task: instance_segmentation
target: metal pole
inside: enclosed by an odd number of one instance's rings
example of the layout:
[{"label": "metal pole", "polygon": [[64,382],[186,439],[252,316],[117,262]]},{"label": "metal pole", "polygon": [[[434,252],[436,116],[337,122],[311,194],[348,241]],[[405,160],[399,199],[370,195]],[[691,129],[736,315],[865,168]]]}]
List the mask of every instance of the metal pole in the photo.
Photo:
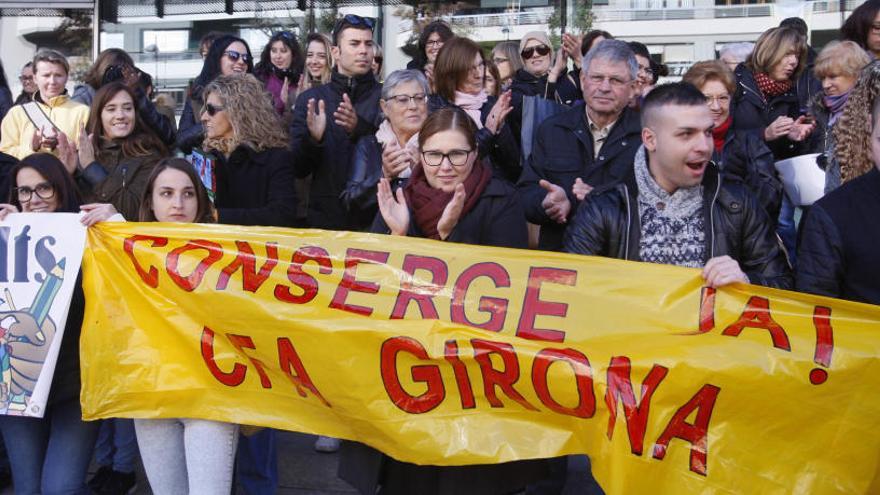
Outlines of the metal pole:
[{"label": "metal pole", "polygon": [[100,51],[100,0],[95,0],[93,8],[93,34],[92,55],[92,59],[96,60]]}]

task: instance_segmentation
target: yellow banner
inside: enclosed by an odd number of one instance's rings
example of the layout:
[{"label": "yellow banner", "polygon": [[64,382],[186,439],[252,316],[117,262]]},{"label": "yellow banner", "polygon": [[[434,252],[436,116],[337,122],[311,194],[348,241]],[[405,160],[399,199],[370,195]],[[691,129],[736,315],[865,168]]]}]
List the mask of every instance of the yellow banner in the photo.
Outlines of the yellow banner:
[{"label": "yellow banner", "polygon": [[228,226],[127,223],[90,228],[84,260],[87,309],[82,338],[83,412],[87,419],[114,417],[196,417],[307,432],[361,441],[404,461],[442,465],[476,464],[584,453],[590,455],[594,474],[607,493],[879,493],[880,407],[880,308],[747,285],[715,290],[703,288],[698,270],[553,253],[492,248],[365,234]]}]

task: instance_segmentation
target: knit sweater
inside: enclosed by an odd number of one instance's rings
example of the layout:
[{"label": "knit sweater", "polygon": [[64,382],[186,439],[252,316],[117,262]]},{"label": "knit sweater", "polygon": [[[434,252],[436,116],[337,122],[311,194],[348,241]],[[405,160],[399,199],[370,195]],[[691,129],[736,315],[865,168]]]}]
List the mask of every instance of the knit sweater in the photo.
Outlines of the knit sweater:
[{"label": "knit sweater", "polygon": [[639,255],[642,260],[648,262],[698,268],[702,267],[706,262],[705,243],[705,224],[702,212],[703,196],[702,185],[686,188],[680,188],[671,194],[658,185],[649,170],[643,146],[635,157],[635,176],[638,188],[638,203],[641,235],[639,246]]}]

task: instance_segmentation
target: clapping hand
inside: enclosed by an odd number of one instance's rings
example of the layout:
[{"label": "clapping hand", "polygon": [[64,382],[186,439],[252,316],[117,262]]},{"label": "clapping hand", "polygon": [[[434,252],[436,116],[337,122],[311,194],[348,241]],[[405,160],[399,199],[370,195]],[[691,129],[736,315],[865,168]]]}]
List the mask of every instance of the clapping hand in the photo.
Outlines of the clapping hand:
[{"label": "clapping hand", "polygon": [[547,191],[542,204],[546,214],[554,221],[562,225],[567,222],[568,215],[571,209],[571,204],[563,188],[548,181],[543,179],[539,181],[539,185]]},{"label": "clapping hand", "polygon": [[378,185],[377,198],[379,209],[383,219],[393,235],[406,236],[409,228],[410,216],[403,189],[399,187],[393,195],[391,189],[388,179],[381,178]]},{"label": "clapping hand", "polygon": [[463,183],[458,183],[455,188],[453,197],[445,208],[438,222],[437,228],[441,240],[445,240],[451,233],[457,224],[461,216],[466,198],[466,193]]},{"label": "clapping hand", "polygon": [[334,119],[335,123],[344,129],[347,133],[351,134],[353,133],[358,121],[358,117],[349,97],[348,94],[344,93],[342,102],[339,105],[334,113]]},{"label": "clapping hand", "polygon": [[306,120],[307,126],[311,136],[314,141],[319,143],[322,141],[326,128],[327,121],[324,100],[319,100],[316,102],[315,98],[310,98],[307,103]]},{"label": "clapping hand", "polygon": [[504,123],[507,117],[513,109],[511,102],[512,95],[510,89],[501,94],[487,117],[485,126],[491,132],[497,135]]}]

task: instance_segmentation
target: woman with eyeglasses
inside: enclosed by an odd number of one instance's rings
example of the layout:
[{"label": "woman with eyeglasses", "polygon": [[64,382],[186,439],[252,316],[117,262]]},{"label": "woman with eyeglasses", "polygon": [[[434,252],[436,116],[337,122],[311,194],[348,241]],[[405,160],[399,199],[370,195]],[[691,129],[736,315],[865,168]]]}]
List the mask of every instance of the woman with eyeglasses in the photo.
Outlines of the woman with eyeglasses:
[{"label": "woman with eyeglasses", "polygon": [[320,33],[310,33],[306,39],[306,60],[305,64],[307,77],[305,83],[305,89],[309,89],[317,87],[330,82],[331,78],[333,65],[331,45],[330,40],[324,35]]},{"label": "woman with eyeglasses", "polygon": [[461,109],[474,120],[477,131],[476,136],[479,157],[486,160],[501,176],[512,182],[516,182],[521,171],[519,160],[519,148],[509,126],[505,124],[511,111],[511,92],[505,92],[498,98],[491,97],[484,91],[484,83],[486,68],[482,49],[473,41],[467,38],[457,37],[448,41],[438,56],[435,68],[436,84],[436,93],[429,98],[429,113],[448,107],[456,107]]},{"label": "woman with eyeglasses", "polygon": [[304,82],[302,73],[304,62],[299,44],[294,34],[288,31],[282,31],[273,35],[268,42],[262,52],[260,61],[254,69],[254,74],[265,84],[267,91],[273,96],[273,105],[277,113],[288,123],[292,117],[291,106],[302,87]]},{"label": "woman with eyeglasses", "polygon": [[766,211],[773,224],[778,216],[783,194],[782,184],[775,172],[773,154],[757,132],[732,129],[731,103],[732,97],[736,90],[735,76],[722,61],[699,61],[691,67],[683,77],[683,81],[692,84],[704,94],[713,120],[713,160],[726,175],[738,177],[752,191]]},{"label": "woman with eyeglasses", "polygon": [[427,80],[421,72],[416,70],[400,70],[391,73],[384,83],[379,106],[385,118],[380,124],[377,132],[360,138],[355,146],[349,175],[342,199],[352,218],[353,230],[367,230],[378,212],[376,198],[377,186],[381,177],[388,180],[395,187],[404,185],[418,162],[418,133],[428,114],[427,100],[428,96]]},{"label": "woman with eyeglasses", "polygon": [[[193,418],[163,418],[159,419],[135,419],[134,424],[146,474],[153,492],[159,494],[186,493],[191,494],[229,494],[232,487],[233,468],[238,440],[239,425]],[[190,163],[180,158],[169,158],[159,162],[148,179],[140,207],[139,220],[149,222],[214,223],[214,210],[206,189]]]},{"label": "woman with eyeglasses", "polygon": [[499,72],[499,87],[501,92],[505,91],[510,88],[514,76],[517,71],[523,68],[523,62],[521,57],[518,43],[514,41],[504,41],[496,44],[492,51],[492,60],[497,67]]},{"label": "woman with eyeglasses", "polygon": [[[71,301],[44,415],[40,418],[6,415],[0,416],[0,429],[8,452],[16,454],[9,456],[16,493],[28,494],[43,493],[88,493],[85,481],[100,423],[96,421],[83,421],[79,398],[81,389],[79,347],[85,302],[79,276]],[[9,204],[0,204],[0,221],[10,213],[23,212],[47,213],[62,212],[67,213],[86,212],[80,221],[87,226],[106,220],[115,213],[111,206],[89,204],[81,206],[73,179],[59,159],[49,153],[35,153],[23,159],[11,172],[13,188]],[[14,384],[33,380],[29,365],[39,350],[23,341],[12,347],[9,359]],[[3,317],[13,316],[17,321],[8,330],[19,334],[14,327],[29,328],[37,325],[30,312],[14,311]],[[48,319],[39,329],[47,336],[55,336],[55,325]]]},{"label": "woman with eyeglasses", "polygon": [[567,53],[561,48],[555,59],[552,46],[545,32],[539,31],[534,31],[526,34],[520,41],[520,52],[523,62],[523,68],[515,73],[511,87],[515,101],[521,101],[522,95],[539,96],[551,100],[557,100],[556,83],[558,78],[566,73],[567,67]]},{"label": "woman with eyeglasses", "polygon": [[23,66],[19,75],[19,80],[22,85],[22,91],[16,99],[14,103],[16,105],[22,104],[33,100],[33,97],[37,90],[37,86],[35,80],[33,68],[33,62],[29,61]]},{"label": "woman with eyeglasses", "polygon": [[418,54],[407,65],[406,69],[416,69],[422,71],[428,80],[429,86],[433,91],[435,78],[434,70],[437,58],[443,45],[455,37],[453,32],[448,24],[441,20],[435,20],[426,25],[421,32],[418,43]]},{"label": "woman with eyeglasses", "polygon": [[177,139],[177,147],[187,154],[191,153],[193,148],[204,140],[205,133],[200,119],[205,101],[203,92],[206,86],[219,76],[225,76],[234,74],[253,73],[253,58],[246,42],[242,39],[229,34],[225,34],[215,39],[210,48],[204,62],[202,70],[190,87],[188,93],[180,120]]},{"label": "woman with eyeglasses", "polygon": [[[524,215],[512,186],[494,177],[491,168],[478,159],[475,122],[462,109],[444,108],[433,113],[427,118],[419,135],[419,162],[405,188],[392,188],[391,181],[382,177],[377,194],[380,212],[372,228],[373,232],[477,245],[516,248],[527,248],[527,233]],[[529,484],[546,477],[546,460],[532,460],[473,466],[422,466],[396,460],[362,444],[351,442],[343,442],[338,475],[364,494],[380,493],[390,495],[418,493],[422,495],[471,494],[489,495],[517,493]]]},{"label": "woman with eyeglasses", "polygon": [[875,59],[880,58],[880,0],[868,0],[857,7],[849,16],[841,27],[841,39],[855,42]]}]

